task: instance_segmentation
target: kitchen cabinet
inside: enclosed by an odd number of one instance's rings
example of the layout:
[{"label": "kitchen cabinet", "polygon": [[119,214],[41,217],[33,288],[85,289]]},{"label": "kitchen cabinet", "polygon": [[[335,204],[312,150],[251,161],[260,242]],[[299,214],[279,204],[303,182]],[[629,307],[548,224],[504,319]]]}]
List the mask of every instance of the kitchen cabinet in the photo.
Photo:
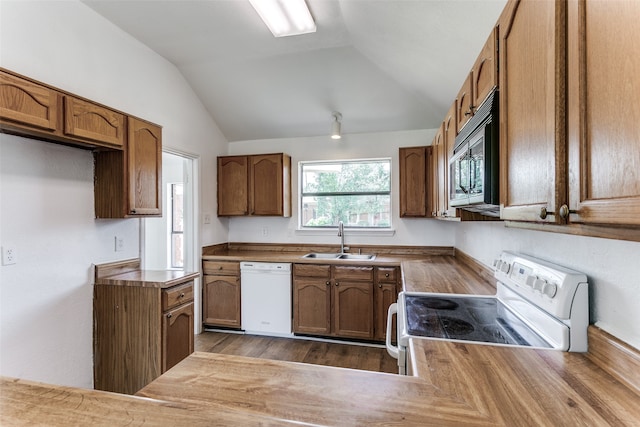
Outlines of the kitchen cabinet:
[{"label": "kitchen cabinet", "polygon": [[[551,224],[546,230],[597,236],[640,240],[640,183],[636,171],[640,169],[640,147],[637,143],[640,132],[640,112],[631,94],[640,91],[640,59],[628,53],[637,49],[640,32],[633,19],[640,11],[638,2],[615,2],[604,5],[596,1],[542,2],[523,1],[509,3],[501,19],[501,75],[501,216],[515,226],[538,223]],[[616,84],[611,83],[611,76],[615,76]]]},{"label": "kitchen cabinet", "polygon": [[400,208],[400,217],[430,217],[432,212],[430,188],[433,147],[428,146],[423,147],[403,147],[399,148],[399,168]]},{"label": "kitchen cabinet", "polygon": [[162,130],[160,126],[132,117],[128,117],[128,138],[125,151],[98,151],[94,153],[95,177],[94,187],[95,201],[95,212],[96,218],[120,218],[150,216],[162,216],[162,175],[161,171],[162,157]]},{"label": "kitchen cabinet", "polygon": [[234,328],[239,329],[241,326],[241,310],[240,263],[233,261],[213,261],[203,260],[203,271],[204,275],[203,294],[203,323],[207,326]]},{"label": "kitchen cabinet", "polygon": [[440,175],[441,162],[443,158],[443,152],[445,151],[444,128],[444,123],[441,125],[432,142],[432,151],[429,184],[430,182],[430,194],[431,198],[430,205],[432,208],[431,217],[437,218],[440,214],[440,210],[446,193],[444,190],[445,181]]},{"label": "kitchen cabinet", "polygon": [[59,95],[55,90],[8,73],[0,69],[0,126],[13,126],[33,128],[37,131],[47,134],[55,132],[58,128],[58,119],[61,114],[58,101]]},{"label": "kitchen cabinet", "polygon": [[565,38],[566,2],[523,0],[508,4],[500,21],[500,108],[501,219],[516,220],[562,223],[566,220],[557,212],[566,201],[566,130],[564,113],[565,97]]},{"label": "kitchen cabinet", "polygon": [[243,216],[247,215],[262,216],[276,216],[291,217],[291,157],[282,153],[274,154],[218,157],[218,216]]},{"label": "kitchen cabinet", "polygon": [[498,27],[495,27],[488,38],[475,62],[472,70],[473,88],[473,94],[472,103],[474,112],[484,102],[487,97],[498,85],[498,53],[497,49],[498,43]]},{"label": "kitchen cabinet", "polygon": [[374,338],[374,299],[373,270],[372,266],[294,264],[293,282],[294,318],[294,333],[370,340]]},{"label": "kitchen cabinet", "polygon": [[473,115],[475,107],[473,103],[473,82],[474,84],[473,75],[473,70],[468,75],[458,93],[456,99],[457,110],[456,108],[457,132],[459,133],[470,119]]},{"label": "kitchen cabinet", "polygon": [[128,394],[133,394],[193,352],[194,340],[194,327],[193,278],[166,288],[131,284],[121,285],[94,285],[94,385],[96,389]]},{"label": "kitchen cabinet", "polygon": [[615,226],[640,226],[640,111],[636,94],[640,94],[640,29],[636,20],[640,13],[640,2],[634,1],[600,2],[570,0],[568,4],[568,66],[567,70],[568,90],[568,200],[569,223],[590,224],[605,224]]},{"label": "kitchen cabinet", "polygon": [[115,148],[122,148],[125,141],[125,115],[93,103],[68,95],[64,95],[64,134],[79,139],[97,143],[102,146],[112,146]]},{"label": "kitchen cabinet", "polygon": [[[399,292],[398,285],[398,267],[375,267],[375,285],[374,290],[375,318],[374,339],[377,341],[385,341],[386,337],[386,331],[387,315],[389,306],[397,301],[397,296]],[[395,318],[393,318],[392,331],[396,330]]]}]

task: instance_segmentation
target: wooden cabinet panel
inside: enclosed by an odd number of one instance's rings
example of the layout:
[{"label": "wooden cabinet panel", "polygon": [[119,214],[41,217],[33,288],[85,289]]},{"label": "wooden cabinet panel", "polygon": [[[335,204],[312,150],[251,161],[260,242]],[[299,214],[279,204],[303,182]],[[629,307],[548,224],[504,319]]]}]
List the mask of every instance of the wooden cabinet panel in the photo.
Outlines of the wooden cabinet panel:
[{"label": "wooden cabinet panel", "polygon": [[430,196],[428,193],[428,185],[431,161],[432,147],[401,147],[399,150],[399,175],[400,197],[400,217],[425,217],[431,214],[430,203]]},{"label": "wooden cabinet panel", "polygon": [[640,226],[640,109],[637,98],[640,93],[640,30],[636,19],[640,16],[640,2],[634,1],[605,2],[571,0],[569,4],[568,27],[568,125],[569,161],[569,207],[572,212],[568,220],[573,223],[623,225]]},{"label": "wooden cabinet panel", "polygon": [[120,148],[124,145],[125,137],[125,115],[101,106],[67,95],[64,98],[64,133],[70,136],[95,142],[103,145],[112,146]]},{"label": "wooden cabinet panel", "polygon": [[476,106],[473,105],[473,73],[471,72],[466,79],[458,93],[457,97],[456,106],[457,132],[459,133],[463,128],[472,116]]},{"label": "wooden cabinet panel", "polygon": [[248,204],[248,193],[249,189],[248,180],[248,156],[228,156],[226,157],[218,157],[217,162],[218,190],[217,189],[218,211],[218,216],[246,215],[249,213]]},{"label": "wooden cabinet panel", "polygon": [[[374,339],[378,341],[385,341],[386,337],[386,326],[388,310],[389,306],[397,301],[399,273],[397,267],[375,267],[376,280],[374,290],[374,319],[375,323],[374,328]],[[394,318],[392,326],[392,330],[396,331],[396,322]]]},{"label": "wooden cabinet panel", "polygon": [[171,311],[163,313],[162,333],[163,337],[162,365],[164,373],[194,351],[194,304],[192,302],[173,309]]},{"label": "wooden cabinet panel", "polygon": [[127,151],[128,159],[128,183],[129,215],[162,215],[162,129],[158,126],[129,116],[129,134]]},{"label": "wooden cabinet panel", "polygon": [[333,276],[334,280],[339,281],[373,281],[374,274],[373,273],[374,269],[370,266],[333,266]]},{"label": "wooden cabinet panel", "polygon": [[453,218],[457,216],[457,212],[455,208],[450,207],[449,202],[449,161],[453,154],[455,143],[455,139],[457,135],[456,124],[456,104],[454,102],[446,116],[443,124],[444,128],[444,137],[443,148],[439,154],[438,167],[439,193],[443,194],[443,197],[439,199],[438,211],[441,218]]},{"label": "wooden cabinet panel", "polygon": [[291,160],[289,155],[281,153],[261,155],[218,157],[218,216],[241,216],[245,215],[276,216],[291,217]]},{"label": "wooden cabinet panel", "polygon": [[331,331],[331,307],[330,296],[331,283],[328,279],[312,278],[294,277],[293,284],[293,307],[294,311],[293,316],[293,329],[295,333],[319,335],[330,335]]},{"label": "wooden cabinet panel", "polygon": [[321,278],[330,279],[331,275],[331,265],[307,264],[293,264],[293,272],[294,276],[315,277]]},{"label": "wooden cabinet panel", "polygon": [[565,93],[565,36],[566,2],[523,0],[514,4],[500,20],[500,109],[501,215],[502,219],[553,222],[564,222],[560,215],[549,215],[556,212],[566,198],[566,153],[565,144],[566,130],[564,117]]},{"label": "wooden cabinet panel", "polygon": [[334,315],[333,324],[333,333],[338,336],[362,339],[373,339],[373,310],[374,306],[373,295],[373,283],[370,281],[339,281],[336,279],[333,288],[333,311]]},{"label": "wooden cabinet panel", "polygon": [[3,123],[7,121],[29,126],[48,131],[55,131],[58,127],[58,93],[51,89],[10,74],[0,70],[0,117]]},{"label": "wooden cabinet panel", "polygon": [[498,30],[497,26],[491,33],[488,39],[475,62],[472,73],[473,75],[473,89],[474,93],[472,105],[476,110],[496,87],[498,83],[498,67],[497,44]]},{"label": "wooden cabinet panel", "polygon": [[375,270],[376,283],[391,283],[396,284],[398,279],[398,271],[397,267],[376,267]]},{"label": "wooden cabinet panel", "polygon": [[240,263],[235,261],[213,261],[203,260],[203,273],[206,275],[231,275],[239,277],[240,271]]},{"label": "wooden cabinet panel", "polygon": [[249,207],[251,215],[276,216],[282,216],[289,217],[291,213],[290,180],[290,157],[282,154],[271,154],[267,155],[254,155],[249,157]]},{"label": "wooden cabinet panel", "polygon": [[[193,280],[165,289],[154,287],[110,285],[94,285],[94,387],[97,389],[129,394],[135,393],[192,352],[194,339],[194,313],[192,300],[187,302],[187,296],[193,296]],[[179,305],[171,302],[176,299],[185,301]],[[163,304],[171,309],[163,310]],[[180,298],[181,293],[186,297]]]},{"label": "wooden cabinet panel", "polygon": [[241,324],[241,299],[240,276],[220,276],[204,275],[203,300],[203,323],[212,326],[219,326],[236,328],[240,328]]}]

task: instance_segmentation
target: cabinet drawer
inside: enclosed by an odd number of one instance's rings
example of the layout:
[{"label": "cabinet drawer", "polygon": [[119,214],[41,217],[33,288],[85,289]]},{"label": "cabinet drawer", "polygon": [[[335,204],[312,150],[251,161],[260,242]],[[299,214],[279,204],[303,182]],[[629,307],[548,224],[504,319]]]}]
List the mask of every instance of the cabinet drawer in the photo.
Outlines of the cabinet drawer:
[{"label": "cabinet drawer", "polygon": [[330,265],[301,264],[293,264],[293,276],[326,278],[327,280],[330,276]]},{"label": "cabinet drawer", "polygon": [[374,268],[371,266],[367,267],[353,266],[334,266],[334,280],[354,280],[373,281],[373,272]]},{"label": "cabinet drawer", "polygon": [[397,279],[397,269],[394,267],[379,267],[376,271],[376,279],[378,283],[396,283]]},{"label": "cabinet drawer", "polygon": [[92,141],[119,148],[123,148],[125,137],[125,116],[109,109],[86,101],[69,96],[64,96],[64,133],[70,136]]},{"label": "cabinet drawer", "polygon": [[203,274],[224,275],[238,275],[240,272],[240,263],[233,261],[203,261]]},{"label": "cabinet drawer", "polygon": [[162,292],[162,311],[165,311],[171,309],[189,301],[192,301],[194,297],[194,283],[195,282],[191,281],[184,284],[165,289]]}]

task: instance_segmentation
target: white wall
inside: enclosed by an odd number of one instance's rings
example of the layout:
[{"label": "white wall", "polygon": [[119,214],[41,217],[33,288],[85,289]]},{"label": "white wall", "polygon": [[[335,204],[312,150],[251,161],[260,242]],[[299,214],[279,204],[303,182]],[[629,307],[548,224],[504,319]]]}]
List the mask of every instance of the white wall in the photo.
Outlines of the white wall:
[{"label": "white wall", "polygon": [[502,250],[508,250],[524,253],[586,273],[590,284],[591,312],[591,322],[640,350],[640,276],[635,268],[640,260],[640,243],[546,232],[507,228],[501,223],[461,223],[457,225],[455,243],[456,247],[489,266]]},{"label": "white wall", "polygon": [[[93,168],[91,152],[1,134],[0,193],[0,245],[14,245],[18,254],[18,264],[0,267],[0,374],[65,385],[92,387],[92,264],[137,257],[139,253],[139,220],[93,220]],[[162,125],[164,146],[199,155],[201,159],[201,187],[200,204],[202,212],[215,212],[216,155],[226,154],[227,142],[194,93],[174,66],[98,15],[79,1],[2,1],[0,5],[0,66],[14,71]],[[201,224],[200,242],[204,245],[228,241],[226,226],[213,215],[212,225]],[[115,253],[114,235],[125,237],[125,251]]]},{"label": "white wall", "polygon": [[[298,176],[298,162],[314,160],[356,159],[386,157],[392,157],[392,227],[396,232],[392,235],[385,235],[348,230],[345,239],[346,245],[353,244],[440,246],[454,246],[454,229],[452,225],[441,221],[412,218],[399,218],[398,179],[398,147],[405,147],[430,145],[437,130],[412,131],[366,134],[347,134],[339,141],[331,140],[328,135],[324,137],[296,138],[262,140],[235,142],[229,144],[229,154],[253,154],[283,152],[291,156],[292,166],[292,192],[293,214],[291,218],[265,218],[239,217],[229,219],[229,240],[235,242],[319,243],[340,244],[335,230],[307,232],[296,231],[298,227],[298,208],[297,204],[299,187]],[[263,227],[267,227],[268,235],[263,235]],[[327,133],[331,129],[328,119]],[[344,117],[343,122],[349,119]]]}]

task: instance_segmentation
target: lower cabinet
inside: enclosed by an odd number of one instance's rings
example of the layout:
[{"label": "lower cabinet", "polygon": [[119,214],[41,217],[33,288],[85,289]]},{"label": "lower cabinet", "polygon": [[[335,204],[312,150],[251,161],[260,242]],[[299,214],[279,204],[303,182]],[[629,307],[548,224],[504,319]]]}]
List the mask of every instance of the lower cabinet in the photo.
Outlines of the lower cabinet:
[{"label": "lower cabinet", "polygon": [[[375,330],[374,339],[378,341],[385,341],[386,337],[386,328],[388,309],[391,304],[397,302],[398,288],[398,278],[399,276],[397,267],[375,267],[375,291],[374,295],[375,311]],[[392,330],[396,330],[395,318],[393,318]],[[395,340],[395,335],[392,339]]]},{"label": "lower cabinet", "polygon": [[204,282],[203,287],[203,322],[205,326],[237,328],[241,328],[241,305],[240,266],[240,262],[224,261],[203,261]]},{"label": "lower cabinet", "polygon": [[194,344],[194,281],[190,280],[167,288],[136,286],[110,285],[94,285],[94,385],[95,389],[128,394],[134,394],[185,357],[193,352]]},{"label": "lower cabinet", "polygon": [[370,340],[374,338],[374,267],[304,264],[293,264],[293,311],[294,333]]}]

